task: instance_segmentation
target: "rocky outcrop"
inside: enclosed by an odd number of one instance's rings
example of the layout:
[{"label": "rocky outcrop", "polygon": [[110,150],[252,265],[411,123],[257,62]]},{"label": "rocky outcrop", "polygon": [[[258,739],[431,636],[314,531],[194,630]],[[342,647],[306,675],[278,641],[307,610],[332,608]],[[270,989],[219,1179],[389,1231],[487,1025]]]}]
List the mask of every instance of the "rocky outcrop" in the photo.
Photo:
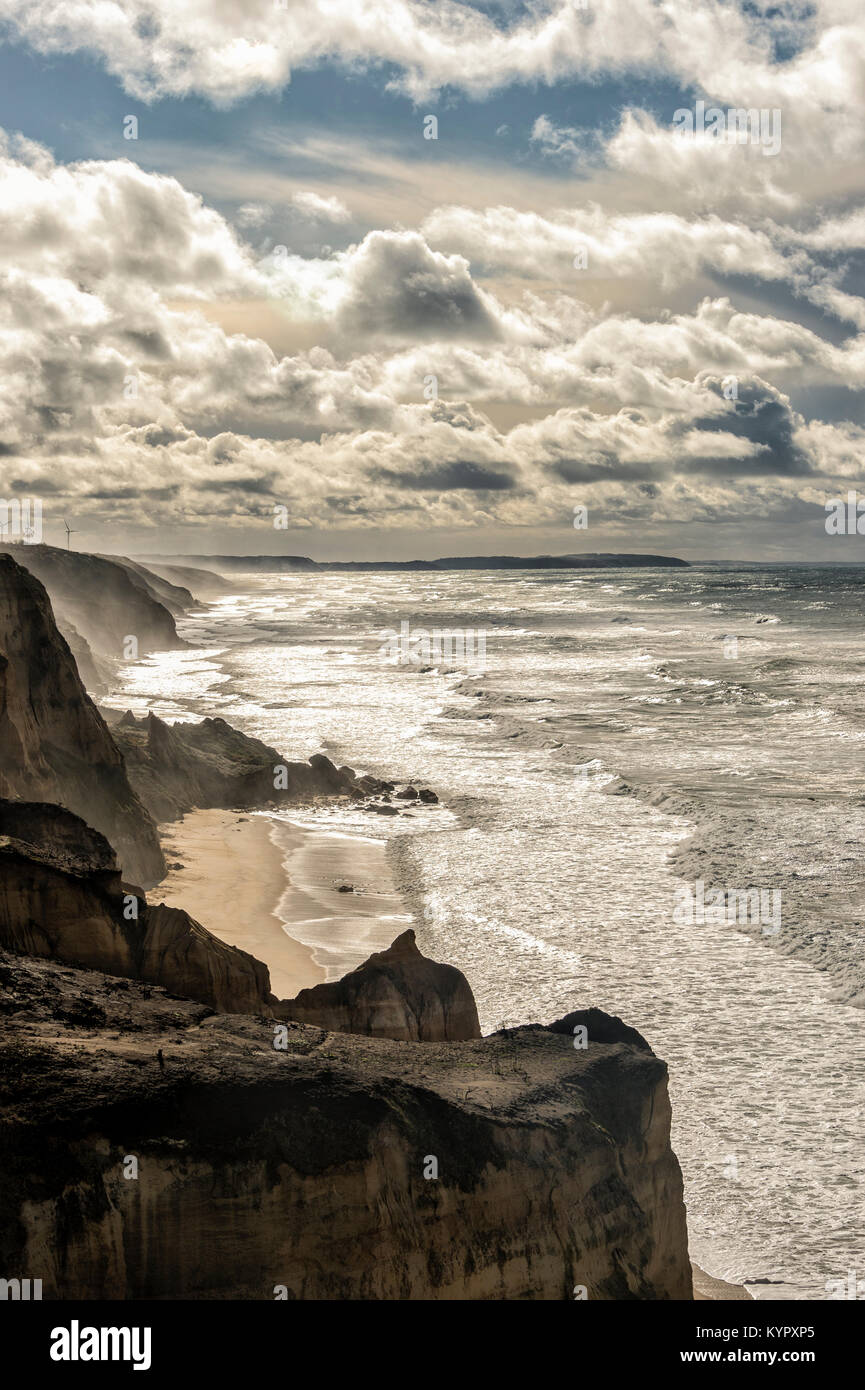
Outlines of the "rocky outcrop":
[{"label": "rocky outcrop", "polygon": [[[187,644],[177,635],[175,618],[156,595],[155,586],[164,582],[153,577],[153,584],[149,584],[142,573],[132,571],[131,562],[124,564],[104,557],[42,545],[15,547],[15,559],[45,587],[50,597],[58,626],[72,625],[98,657],[127,661],[134,650],[139,656],[155,650],[184,648]],[[136,639],[134,649],[129,642],[130,638]]]},{"label": "rocky outcrop", "polygon": [[275,1007],[275,1016],[321,1027],[326,1030],[393,1039],[424,1042],[463,1041],[480,1037],[478,1014],[472,991],[464,975],[454,967],[432,961],[419,953],[413,930],[407,930],[385,951],[372,955],[367,961],[341,979],[301,991],[293,1001],[282,1001]]},{"label": "rocky outcrop", "polygon": [[670,1146],[666,1067],[644,1044],[592,1040],[580,1051],[563,1032],[537,1026],[464,1043],[422,1044],[345,1036],[289,1023],[285,1048],[275,1047],[273,1021],[222,1015],[142,986],[44,962],[0,957],[0,1011],[5,1015],[0,1055],[0,1265],[7,1277],[42,1278],[44,1299],[573,1300],[664,1300],[692,1298],[680,1169]]},{"label": "rocky outcrop", "polygon": [[129,783],[124,762],[103,719],[83,687],[70,648],[57,629],[48,595],[40,582],[7,553],[0,553],[0,796],[56,802],[79,815],[111,841],[129,880],[149,886],[164,875],[164,860],[153,821]]},{"label": "rocky outcrop", "polygon": [[339,769],[323,755],[315,755],[307,762],[289,761],[268,745],[239,731],[220,718],[207,718],[197,723],[166,724],[151,713],[139,720],[129,711],[112,726],[113,735],[124,756],[131,783],[156,821],[176,820],[192,808],[253,807],[273,802],[296,804],[324,796],[350,796],[361,800],[368,792],[356,782],[352,769]]},{"label": "rocky outcrop", "polygon": [[271,1012],[268,968],[249,954],[220,941],[182,910],[148,905],[141,891],[123,883],[113,850],[105,838],[69,812],[56,805],[0,800],[0,943],[9,950],[93,968],[112,974],[161,984],[172,991],[224,1011]]}]

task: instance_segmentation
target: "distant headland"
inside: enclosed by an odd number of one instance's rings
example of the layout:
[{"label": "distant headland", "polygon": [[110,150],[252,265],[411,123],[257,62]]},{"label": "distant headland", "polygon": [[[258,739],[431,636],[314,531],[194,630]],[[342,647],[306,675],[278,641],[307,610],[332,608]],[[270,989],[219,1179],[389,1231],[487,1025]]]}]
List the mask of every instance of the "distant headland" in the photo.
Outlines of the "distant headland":
[{"label": "distant headland", "polygon": [[288,570],[359,571],[421,571],[573,569],[591,569],[637,567],[686,567],[689,562],[676,557],[648,554],[596,553],[530,556],[484,556],[450,557],[428,560],[316,561],[306,556],[286,555],[208,555],[183,553],[171,555],[147,555],[140,558],[156,562],[181,561],[225,571],[251,571],[276,572]]}]

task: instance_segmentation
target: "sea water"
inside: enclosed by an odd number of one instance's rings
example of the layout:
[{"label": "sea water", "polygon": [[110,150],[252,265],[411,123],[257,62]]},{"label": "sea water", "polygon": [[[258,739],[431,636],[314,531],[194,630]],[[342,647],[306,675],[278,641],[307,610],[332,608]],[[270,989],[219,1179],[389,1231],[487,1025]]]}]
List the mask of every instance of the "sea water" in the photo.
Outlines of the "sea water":
[{"label": "sea water", "polygon": [[[669,1065],[674,1144],[685,1178],[692,1258],[721,1278],[772,1280],[753,1289],[759,1297],[827,1298],[829,1281],[865,1277],[862,1116],[865,1105],[865,951],[865,651],[861,641],[865,571],[845,568],[695,566],[647,570],[316,573],[238,577],[238,591],[181,622],[190,650],[158,654],[126,667],[110,703],[170,719],[219,715],[296,759],[320,751],[354,769],[435,788],[443,805],[388,819],[354,809],[308,811],[293,820],[383,839],[424,953],[462,968],[474,989],[484,1031],[594,1006],[623,1017]],[[759,919],[695,920],[680,908],[699,883],[701,893],[780,892],[780,926]],[[407,625],[411,633],[470,630],[484,642],[411,660],[387,637]]]}]

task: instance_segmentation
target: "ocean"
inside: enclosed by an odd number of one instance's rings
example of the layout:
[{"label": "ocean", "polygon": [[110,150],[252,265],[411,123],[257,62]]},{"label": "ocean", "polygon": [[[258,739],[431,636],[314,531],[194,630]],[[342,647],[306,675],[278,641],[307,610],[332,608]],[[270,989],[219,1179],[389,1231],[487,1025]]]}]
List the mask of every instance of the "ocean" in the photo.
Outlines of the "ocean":
[{"label": "ocean", "polygon": [[[865,951],[865,650],[861,641],[865,569],[710,565],[655,570],[330,573],[242,576],[243,591],[214,603],[178,625],[192,647],[130,663],[108,704],[174,719],[218,715],[297,759],[322,750],[338,764],[435,789],[443,805],[392,818],[332,809],[299,813],[292,822],[382,839],[424,953],[462,968],[474,989],[484,1031],[594,1006],[623,1017],[669,1063],[674,1145],[684,1172],[692,1258],[719,1278],[754,1281],[758,1298],[826,1299],[837,1281],[865,1278],[865,1181],[861,1127],[865,1101]],[[465,630],[448,651],[421,646],[412,661],[392,634]]]}]

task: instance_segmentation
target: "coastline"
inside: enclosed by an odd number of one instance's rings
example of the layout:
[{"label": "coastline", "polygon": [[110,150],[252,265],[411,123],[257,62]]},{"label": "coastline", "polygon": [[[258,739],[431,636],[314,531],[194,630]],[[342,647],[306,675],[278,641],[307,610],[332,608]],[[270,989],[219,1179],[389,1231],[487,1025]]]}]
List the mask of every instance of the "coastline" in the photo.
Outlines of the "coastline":
[{"label": "coastline", "polygon": [[[273,994],[285,999],[326,980],[336,980],[378,951],[386,948],[413,920],[390,875],[386,840],[332,827],[311,827],[268,814],[213,809],[190,811],[182,820],[160,828],[170,868],[167,877],[150,896],[152,901],[184,908],[219,938],[251,953],[268,966]],[[712,1276],[692,1261],[695,1301],[754,1301],[749,1289]]]},{"label": "coastline", "polygon": [[385,840],[341,830],[309,828],[270,814],[211,809],[191,811],[181,820],[159,828],[170,872],[148,896],[151,902],[183,908],[217,937],[254,955],[269,968],[272,992],[280,999],[294,998],[302,989],[341,977],[387,946],[413,922],[389,872]]},{"label": "coastline", "polygon": [[754,1301],[753,1296],[744,1285],[734,1284],[711,1276],[692,1260],[694,1301]]}]

